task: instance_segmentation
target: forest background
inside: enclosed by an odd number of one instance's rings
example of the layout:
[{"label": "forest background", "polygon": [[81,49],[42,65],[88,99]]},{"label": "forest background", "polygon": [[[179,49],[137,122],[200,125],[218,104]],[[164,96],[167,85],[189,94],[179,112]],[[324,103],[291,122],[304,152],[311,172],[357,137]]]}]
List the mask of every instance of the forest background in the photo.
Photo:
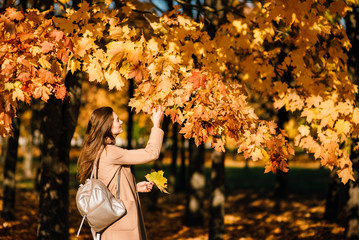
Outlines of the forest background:
[{"label": "forest background", "polygon": [[[167,233],[167,239],[193,238],[225,239],[250,238],[255,239],[308,238],[358,238],[358,186],[354,180],[358,178],[357,142],[359,117],[357,80],[358,6],[357,1],[277,1],[273,2],[167,1],[160,4],[130,1],[71,2],[63,1],[3,1],[1,20],[1,116],[0,129],[3,136],[13,134],[2,141],[4,169],[2,204],[2,233],[6,240],[21,234],[39,239],[66,239],[73,237],[75,218],[73,201],[75,161],[89,114],[96,106],[111,105],[127,122],[126,138],[117,143],[128,148],[141,147],[145,142],[148,116],[134,113],[148,112],[159,103],[167,110],[163,126],[166,133],[163,153],[160,159],[146,169],[133,169],[140,179],[151,168],[165,168],[168,175],[170,196],[163,196],[157,191],[146,197],[145,212],[150,211],[149,234],[154,240],[159,231]],[[314,166],[307,160],[316,159],[322,165],[332,170],[330,177],[324,169],[317,170],[312,178],[307,175],[301,178],[313,181],[324,178],[329,185],[321,184],[314,192],[328,190],[325,211],[322,201],[316,201],[315,194],[309,198],[316,207],[299,204],[306,201],[300,196],[287,194],[292,169],[288,172],[288,158],[293,168],[299,159],[305,159],[304,166]],[[18,212],[16,194],[21,189],[36,189],[37,193],[20,191],[21,205],[37,206],[25,214]],[[268,177],[249,168],[254,165],[266,167],[262,171],[275,173],[276,186],[268,187]],[[160,219],[176,223],[165,227],[168,231],[158,230],[156,213],[162,215]],[[22,159],[23,174],[16,172],[18,155]],[[18,185],[19,179],[32,179],[36,184]],[[231,170],[231,164],[237,168],[244,162],[244,172]],[[324,216],[327,220],[339,222],[333,225],[317,219]],[[283,230],[289,221],[293,225],[292,232]],[[295,181],[293,192],[300,192],[300,184]],[[255,222],[267,216],[265,226]],[[29,221],[29,233],[20,219]],[[211,167],[211,174],[206,175],[205,166]],[[290,217],[296,210],[298,219]],[[246,206],[251,206],[252,211],[246,212]],[[243,190],[245,186],[256,189]]]}]

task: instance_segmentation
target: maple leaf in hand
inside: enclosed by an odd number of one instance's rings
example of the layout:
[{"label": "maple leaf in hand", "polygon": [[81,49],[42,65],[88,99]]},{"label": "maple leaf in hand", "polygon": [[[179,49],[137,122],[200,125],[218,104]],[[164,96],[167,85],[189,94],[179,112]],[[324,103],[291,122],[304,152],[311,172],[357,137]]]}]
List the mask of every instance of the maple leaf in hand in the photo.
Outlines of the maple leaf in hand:
[{"label": "maple leaf in hand", "polygon": [[146,175],[145,176],[145,177],[147,180],[148,181],[155,183],[155,184],[159,189],[161,192],[168,193],[168,194],[170,193],[166,190],[167,186],[167,179],[164,177],[163,176],[164,172],[161,170],[160,170],[157,172],[153,170],[151,170],[151,173]]}]

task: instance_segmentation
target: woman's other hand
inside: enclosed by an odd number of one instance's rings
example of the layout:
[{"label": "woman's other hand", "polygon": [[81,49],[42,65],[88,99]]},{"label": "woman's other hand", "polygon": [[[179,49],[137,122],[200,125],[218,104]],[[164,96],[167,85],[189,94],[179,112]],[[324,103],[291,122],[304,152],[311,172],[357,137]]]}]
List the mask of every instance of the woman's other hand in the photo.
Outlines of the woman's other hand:
[{"label": "woman's other hand", "polygon": [[158,106],[154,109],[153,110],[151,119],[153,123],[153,126],[156,127],[160,128],[162,119],[163,119],[163,114],[164,114],[162,109],[161,106]]},{"label": "woman's other hand", "polygon": [[140,192],[150,192],[152,189],[154,184],[153,182],[143,181],[138,183],[137,184],[137,191]]}]

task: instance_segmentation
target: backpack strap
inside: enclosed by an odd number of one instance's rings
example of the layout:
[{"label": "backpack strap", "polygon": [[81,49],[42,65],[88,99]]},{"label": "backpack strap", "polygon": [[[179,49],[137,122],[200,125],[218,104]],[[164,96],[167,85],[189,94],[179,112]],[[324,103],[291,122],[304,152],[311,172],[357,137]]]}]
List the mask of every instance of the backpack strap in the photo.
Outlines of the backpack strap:
[{"label": "backpack strap", "polygon": [[82,228],[84,221],[86,217],[86,214],[85,214],[82,219],[80,226],[77,233],[77,237],[78,237]]},{"label": "backpack strap", "polygon": [[122,167],[122,165],[120,165],[113,176],[112,177],[108,184],[107,183],[107,188],[108,188],[110,184],[116,175],[118,171],[118,185],[120,181],[120,177],[119,179]]},{"label": "backpack strap", "polygon": [[100,160],[101,155],[104,150],[105,147],[103,146],[102,145],[95,160],[94,165],[95,166],[96,164],[96,179],[98,179],[98,172]]},{"label": "backpack strap", "polygon": [[118,173],[118,177],[117,190],[116,199],[120,199],[120,178],[121,174],[122,164],[119,168]]},{"label": "backpack strap", "polygon": [[98,232],[97,231],[95,240],[100,240],[100,233]]}]

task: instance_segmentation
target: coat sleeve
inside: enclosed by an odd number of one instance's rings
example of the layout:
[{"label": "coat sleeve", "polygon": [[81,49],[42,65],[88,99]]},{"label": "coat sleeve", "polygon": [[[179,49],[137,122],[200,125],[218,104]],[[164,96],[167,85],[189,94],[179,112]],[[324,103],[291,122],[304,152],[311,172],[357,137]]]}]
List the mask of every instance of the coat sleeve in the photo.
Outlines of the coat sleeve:
[{"label": "coat sleeve", "polygon": [[161,150],[164,133],[162,129],[155,127],[153,127],[148,141],[146,147],[142,149],[131,150],[127,150],[116,146],[111,145],[107,146],[104,152],[106,160],[107,161],[112,164],[130,165],[134,165],[143,164],[156,160],[159,156]]}]

